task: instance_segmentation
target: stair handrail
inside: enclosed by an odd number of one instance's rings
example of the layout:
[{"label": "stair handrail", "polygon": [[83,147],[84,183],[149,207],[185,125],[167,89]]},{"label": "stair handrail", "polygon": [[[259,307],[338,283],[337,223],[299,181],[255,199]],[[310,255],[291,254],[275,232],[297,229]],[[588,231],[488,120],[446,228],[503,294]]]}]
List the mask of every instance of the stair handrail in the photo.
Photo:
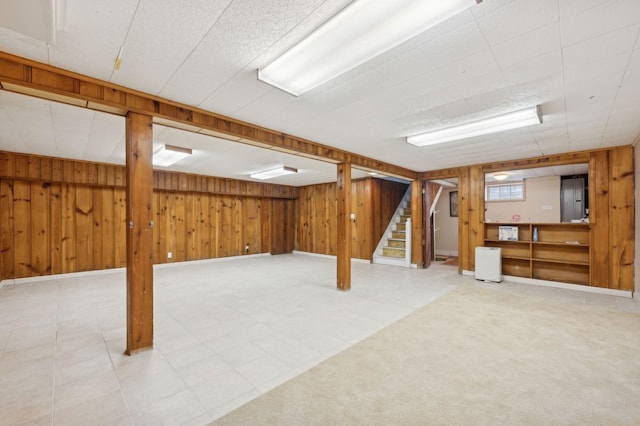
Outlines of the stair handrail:
[{"label": "stair handrail", "polygon": [[412,233],[411,218],[408,218],[405,223],[405,267],[411,267],[411,262],[412,240]]}]

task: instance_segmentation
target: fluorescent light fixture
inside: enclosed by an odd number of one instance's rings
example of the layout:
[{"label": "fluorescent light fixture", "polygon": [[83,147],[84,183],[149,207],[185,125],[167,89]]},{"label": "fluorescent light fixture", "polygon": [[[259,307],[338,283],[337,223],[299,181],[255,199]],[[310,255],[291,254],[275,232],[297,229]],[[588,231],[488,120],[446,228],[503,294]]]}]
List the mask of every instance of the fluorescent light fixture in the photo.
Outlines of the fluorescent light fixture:
[{"label": "fluorescent light fixture", "polygon": [[289,174],[297,173],[299,171],[292,167],[281,166],[274,169],[266,170],[268,171],[257,172],[250,175],[251,178],[260,179],[265,180],[263,179],[268,179]]},{"label": "fluorescent light fixture", "polygon": [[192,149],[185,148],[169,145],[164,145],[161,149],[155,152],[153,156],[153,165],[164,167],[167,167],[187,157],[192,154]]},{"label": "fluorescent light fixture", "polygon": [[542,115],[539,106],[532,107],[484,119],[463,124],[407,137],[407,142],[416,146],[420,147],[474,137],[533,125],[542,123]]},{"label": "fluorescent light fixture", "polygon": [[502,181],[506,179],[509,175],[508,173],[504,172],[493,173],[493,178],[499,181]]},{"label": "fluorescent light fixture", "polygon": [[287,92],[297,96],[342,74],[387,51],[482,1],[482,0],[398,0],[391,1],[370,0],[357,0],[350,4],[296,45],[265,67],[258,70],[258,79]]}]

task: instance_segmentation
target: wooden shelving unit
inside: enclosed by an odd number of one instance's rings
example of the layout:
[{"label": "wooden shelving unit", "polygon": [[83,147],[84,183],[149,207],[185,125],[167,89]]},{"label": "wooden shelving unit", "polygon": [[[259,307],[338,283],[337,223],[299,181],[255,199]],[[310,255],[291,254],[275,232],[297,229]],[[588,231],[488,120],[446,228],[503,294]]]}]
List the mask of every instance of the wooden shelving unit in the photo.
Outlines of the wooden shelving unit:
[{"label": "wooden shelving unit", "polygon": [[[488,247],[501,247],[502,259],[502,271],[504,275],[586,285],[590,285],[590,225],[586,223],[494,223],[484,223],[484,244]],[[499,235],[500,226],[518,227],[518,241],[500,240]],[[538,237],[537,241],[533,241],[534,229],[537,229]]]}]

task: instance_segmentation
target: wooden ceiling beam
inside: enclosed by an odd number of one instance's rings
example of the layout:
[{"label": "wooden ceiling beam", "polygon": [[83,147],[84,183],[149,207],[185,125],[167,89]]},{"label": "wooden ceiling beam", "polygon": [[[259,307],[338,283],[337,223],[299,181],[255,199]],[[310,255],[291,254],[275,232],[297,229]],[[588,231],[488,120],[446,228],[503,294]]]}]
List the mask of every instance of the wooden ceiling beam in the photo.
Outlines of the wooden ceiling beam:
[{"label": "wooden ceiling beam", "polygon": [[217,136],[229,140],[272,149],[334,163],[348,163],[355,167],[401,178],[416,179],[419,174],[415,171],[357,154],[265,128],[176,102],[154,96],[13,55],[0,51],[0,86],[6,90],[85,107],[91,109],[125,116],[129,112],[145,114],[161,120],[165,126],[175,122],[175,127]]}]

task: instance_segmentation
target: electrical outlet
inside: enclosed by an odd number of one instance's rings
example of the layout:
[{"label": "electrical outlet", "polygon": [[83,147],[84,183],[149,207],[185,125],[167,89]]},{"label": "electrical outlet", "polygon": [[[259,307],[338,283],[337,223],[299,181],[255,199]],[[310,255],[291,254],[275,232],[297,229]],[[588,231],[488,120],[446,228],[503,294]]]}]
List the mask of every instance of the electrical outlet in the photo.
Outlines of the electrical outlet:
[{"label": "electrical outlet", "polygon": [[248,244],[246,244],[245,249],[245,253],[248,254],[250,249],[250,245]]},{"label": "electrical outlet", "polygon": [[172,252],[168,252],[167,254],[167,258],[170,259],[172,258]]}]

